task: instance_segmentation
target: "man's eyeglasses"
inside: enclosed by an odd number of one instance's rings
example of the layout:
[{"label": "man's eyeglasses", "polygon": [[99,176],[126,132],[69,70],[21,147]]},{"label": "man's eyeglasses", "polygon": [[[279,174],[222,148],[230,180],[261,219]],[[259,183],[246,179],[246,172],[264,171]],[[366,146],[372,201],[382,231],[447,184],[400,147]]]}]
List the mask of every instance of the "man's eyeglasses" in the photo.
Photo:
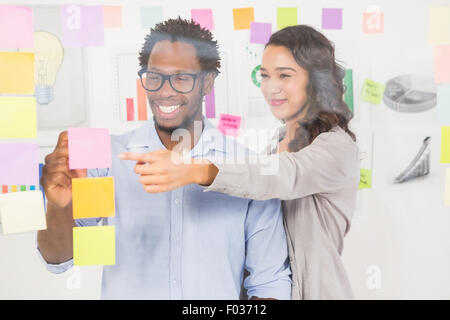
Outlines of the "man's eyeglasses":
[{"label": "man's eyeglasses", "polygon": [[201,74],[183,73],[171,74],[167,75],[156,72],[147,71],[146,69],[143,69],[138,72],[139,78],[140,76],[142,86],[148,91],[155,92],[161,89],[164,84],[166,80],[169,80],[170,85],[174,91],[184,94],[189,93],[193,90],[196,80]]}]

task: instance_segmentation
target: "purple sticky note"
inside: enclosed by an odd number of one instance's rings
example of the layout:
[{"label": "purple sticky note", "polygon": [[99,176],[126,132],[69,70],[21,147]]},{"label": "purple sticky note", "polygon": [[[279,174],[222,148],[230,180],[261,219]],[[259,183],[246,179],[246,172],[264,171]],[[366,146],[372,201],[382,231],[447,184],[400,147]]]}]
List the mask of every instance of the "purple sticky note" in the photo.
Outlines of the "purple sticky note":
[{"label": "purple sticky note", "polygon": [[206,118],[215,118],[215,103],[214,86],[211,91],[208,95],[205,96],[205,104],[206,114]]},{"label": "purple sticky note", "polygon": [[104,46],[104,31],[103,10],[103,6],[85,6],[71,5],[62,7],[62,35],[64,46],[72,47]]},{"label": "purple sticky note", "polygon": [[69,161],[69,169],[111,168],[111,141],[108,129],[88,128],[68,128],[68,135]]},{"label": "purple sticky note", "polygon": [[218,125],[218,129],[225,135],[239,136],[238,135],[239,129],[240,127],[241,117],[228,114],[222,114],[221,113],[220,118]]},{"label": "purple sticky note", "polygon": [[342,20],[343,12],[342,8],[323,8],[322,11],[322,29],[342,29]]},{"label": "purple sticky note", "polygon": [[203,28],[205,28],[209,30],[213,30],[214,28],[213,16],[212,9],[192,9],[191,12],[191,18],[196,22]]},{"label": "purple sticky note", "polygon": [[39,185],[39,148],[38,144],[20,143],[0,143],[0,185]]},{"label": "purple sticky note", "polygon": [[250,33],[250,42],[253,43],[265,44],[268,42],[272,32],[272,27],[271,23],[267,23],[251,22]]},{"label": "purple sticky note", "polygon": [[20,6],[0,5],[0,48],[10,49],[23,48],[34,48],[34,38],[33,34],[34,30],[33,25],[33,13],[31,8]]}]

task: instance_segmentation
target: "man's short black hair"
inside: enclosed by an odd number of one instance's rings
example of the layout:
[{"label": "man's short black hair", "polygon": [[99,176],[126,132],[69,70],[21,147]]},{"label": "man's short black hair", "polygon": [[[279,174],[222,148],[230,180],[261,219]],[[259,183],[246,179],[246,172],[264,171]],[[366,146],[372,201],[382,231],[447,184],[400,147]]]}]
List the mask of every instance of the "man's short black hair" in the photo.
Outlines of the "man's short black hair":
[{"label": "man's short black hair", "polygon": [[212,33],[207,29],[203,28],[193,20],[186,20],[179,17],[176,19],[170,19],[155,25],[155,27],[150,29],[150,34],[147,35],[139,56],[139,61],[141,69],[146,69],[149,57],[154,46],[157,42],[167,40],[171,42],[183,42],[191,44],[195,47],[199,64],[204,72],[211,72],[217,74],[219,73],[220,63],[217,41],[213,40]]}]

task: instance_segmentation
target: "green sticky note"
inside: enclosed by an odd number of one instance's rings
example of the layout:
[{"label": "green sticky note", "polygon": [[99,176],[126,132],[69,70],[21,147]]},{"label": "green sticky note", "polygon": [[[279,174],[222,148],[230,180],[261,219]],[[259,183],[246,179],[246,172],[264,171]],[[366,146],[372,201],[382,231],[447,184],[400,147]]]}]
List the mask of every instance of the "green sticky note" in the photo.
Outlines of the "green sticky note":
[{"label": "green sticky note", "polygon": [[381,103],[385,88],[385,85],[368,79],[366,79],[366,80],[363,87],[361,96],[362,100],[363,100],[372,104],[379,104]]},{"label": "green sticky note", "polygon": [[440,162],[443,163],[450,163],[450,126],[444,126],[446,127],[441,127],[441,155]]},{"label": "green sticky note", "polygon": [[142,28],[152,28],[157,24],[163,21],[162,7],[141,7],[140,10],[141,20],[141,24]]},{"label": "green sticky note", "polygon": [[349,107],[352,112],[354,112],[353,96],[353,79],[352,70],[350,69],[346,69],[345,71],[344,84],[345,88],[344,95],[344,100],[345,102]]},{"label": "green sticky note", "polygon": [[297,8],[277,8],[277,27],[278,29],[282,29],[289,26],[293,26],[298,24],[298,15]]},{"label": "green sticky note", "polygon": [[73,253],[74,265],[78,266],[97,265],[115,265],[115,226],[94,226],[90,227],[73,227]]},{"label": "green sticky note", "polygon": [[28,188],[24,185],[21,185],[20,187],[20,191],[26,191],[27,189]]},{"label": "green sticky note", "polygon": [[372,182],[372,170],[366,169],[360,169],[360,180],[359,189],[370,188],[371,188]]}]

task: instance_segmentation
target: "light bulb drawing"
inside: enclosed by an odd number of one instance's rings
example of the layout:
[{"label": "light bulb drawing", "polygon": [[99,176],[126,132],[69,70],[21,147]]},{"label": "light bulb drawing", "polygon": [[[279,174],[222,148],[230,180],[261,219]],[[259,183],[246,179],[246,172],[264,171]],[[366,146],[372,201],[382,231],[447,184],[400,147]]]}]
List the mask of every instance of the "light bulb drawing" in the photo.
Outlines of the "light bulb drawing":
[{"label": "light bulb drawing", "polygon": [[40,105],[48,105],[53,99],[53,87],[56,81],[56,77],[64,57],[64,50],[60,40],[54,35],[48,32],[42,31],[36,31],[34,34],[34,43],[35,65],[35,91],[37,103]]}]

